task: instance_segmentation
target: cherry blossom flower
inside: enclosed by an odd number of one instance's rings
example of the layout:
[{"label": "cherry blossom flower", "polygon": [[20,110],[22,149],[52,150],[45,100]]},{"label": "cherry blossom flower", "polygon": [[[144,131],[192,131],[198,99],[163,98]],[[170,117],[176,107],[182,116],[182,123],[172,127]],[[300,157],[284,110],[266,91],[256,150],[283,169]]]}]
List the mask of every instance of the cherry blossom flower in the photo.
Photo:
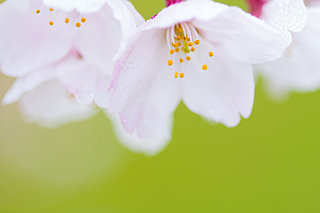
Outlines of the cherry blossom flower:
[{"label": "cherry blossom flower", "polygon": [[[130,31],[134,30],[139,22],[143,22],[142,17],[137,13],[129,2],[125,0],[114,1],[110,0],[68,0],[64,1],[54,0],[10,0],[0,5],[0,26],[1,30],[0,41],[0,62],[2,72],[7,75],[18,78],[13,89],[8,92],[3,102],[7,104],[17,101],[24,92],[29,91],[45,81],[57,80],[67,86],[68,91],[82,104],[90,104],[94,102],[100,107],[107,107],[108,103],[107,89],[110,83],[114,63],[112,59],[123,44]],[[28,82],[28,89],[21,86],[31,75],[34,79]],[[18,93],[16,88],[21,89]]]},{"label": "cherry blossom flower", "polygon": [[[143,19],[127,1],[103,1],[99,0],[55,1],[44,0],[43,2],[35,0],[10,0],[0,6],[0,27],[4,33],[0,37],[0,60],[3,73],[17,78],[17,79],[4,98],[3,103],[8,104],[19,101],[19,107],[29,122],[35,122],[46,127],[54,127],[68,122],[86,119],[95,114],[98,110],[90,103],[94,102],[99,106],[108,106],[107,89],[110,85],[113,63],[112,58],[117,56],[117,51],[122,52],[127,39],[139,24],[143,23]],[[105,109],[107,115],[113,122],[115,131],[122,144],[135,151],[154,155],[159,148],[158,140],[162,140],[163,136],[146,140],[128,135],[120,124],[118,116],[112,115]]]},{"label": "cherry blossom flower", "polygon": [[[288,0],[276,1],[275,0],[266,2],[261,9],[261,19],[278,27],[273,20],[276,20],[276,17],[282,14],[285,18],[281,25],[283,29],[287,28],[292,31],[292,35],[293,39],[291,44],[287,49],[283,57],[275,61],[260,65],[256,67],[258,74],[262,76],[265,81],[268,91],[273,98],[282,98],[287,96],[291,91],[304,92],[313,91],[320,88],[320,73],[318,69],[319,65],[319,61],[316,56],[320,54],[320,42],[318,38],[320,34],[320,28],[318,22],[320,15],[320,6],[319,1],[312,0],[306,1],[307,10],[303,4],[303,0]],[[308,17],[305,27],[303,22],[299,25],[295,25],[289,20],[306,20],[305,16],[301,16],[304,12]]]},{"label": "cherry blossom flower", "polygon": [[244,12],[237,7],[233,7],[207,0],[194,0],[190,1],[167,1],[170,6],[162,10],[159,14],[142,26],[132,38],[124,54],[117,62],[111,87],[111,112],[119,114],[126,131],[138,137],[147,139],[159,136],[164,136],[157,147],[164,147],[171,137],[172,116],[181,99],[191,111],[211,120],[221,123],[229,127],[234,127],[240,122],[241,117],[248,118],[251,114],[254,97],[254,78],[252,70],[252,64],[267,62],[279,58],[290,43],[290,36],[286,35],[260,20]]}]

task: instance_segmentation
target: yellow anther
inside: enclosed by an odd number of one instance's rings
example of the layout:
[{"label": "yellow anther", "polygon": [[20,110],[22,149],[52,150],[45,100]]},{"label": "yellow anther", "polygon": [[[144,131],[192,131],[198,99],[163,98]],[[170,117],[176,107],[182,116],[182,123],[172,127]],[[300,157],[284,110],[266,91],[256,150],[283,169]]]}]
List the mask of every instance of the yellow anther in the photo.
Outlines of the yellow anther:
[{"label": "yellow anther", "polygon": [[175,50],[170,50],[170,53],[171,55],[175,53]]},{"label": "yellow anther", "polygon": [[191,46],[189,47],[193,46],[193,42],[191,42],[187,44],[189,45],[187,46]]},{"label": "yellow anther", "polygon": [[207,65],[203,65],[202,70],[207,70],[208,69]]},{"label": "yellow anther", "polygon": [[182,45],[181,42],[179,42],[177,43],[178,47]]},{"label": "yellow anther", "polygon": [[193,47],[190,49],[193,53],[195,50],[195,48]]},{"label": "yellow anther", "polygon": [[173,65],[173,61],[171,60],[169,60],[168,63],[169,66],[172,66]]},{"label": "yellow anther", "polygon": [[36,13],[39,14],[40,12],[39,8],[38,10],[37,8]]},{"label": "yellow anther", "polygon": [[200,40],[196,40],[194,43],[197,45],[201,44],[200,43]]},{"label": "yellow anther", "polygon": [[50,21],[49,20],[49,25],[53,26],[54,24],[54,22]]},{"label": "yellow anther", "polygon": [[181,49],[177,48],[176,47],[175,52],[179,52],[180,50]]},{"label": "yellow anther", "polygon": [[179,75],[178,72],[175,72],[175,78],[178,78]]},{"label": "yellow anther", "polygon": [[180,78],[184,78],[184,73],[180,73]]},{"label": "yellow anther", "polygon": [[181,58],[179,59],[180,63],[183,63],[185,61]]},{"label": "yellow anther", "polygon": [[209,56],[212,57],[214,56],[214,53],[213,52],[209,52]]},{"label": "yellow anther", "polygon": [[69,23],[70,22],[69,18],[65,18],[65,23]]},{"label": "yellow anther", "polygon": [[49,9],[51,12],[55,10],[53,8],[49,8]]},{"label": "yellow anther", "polygon": [[178,33],[182,33],[183,31],[180,25],[177,29],[177,30]]},{"label": "yellow anther", "polygon": [[192,57],[188,56],[187,55],[186,60],[190,61],[192,59],[190,58]]},{"label": "yellow anther", "polygon": [[172,42],[172,46],[174,47],[178,47],[178,43]]},{"label": "yellow anther", "polygon": [[175,40],[179,40],[177,41],[181,40],[181,36],[179,35],[178,34],[175,38]]},{"label": "yellow anther", "polygon": [[85,23],[86,22],[86,18],[81,18],[81,22]]},{"label": "yellow anther", "polygon": [[81,27],[81,23],[77,22],[76,25],[76,27],[80,28]]},{"label": "yellow anther", "polygon": [[187,40],[189,43],[191,41],[190,38],[187,37],[186,41]]}]

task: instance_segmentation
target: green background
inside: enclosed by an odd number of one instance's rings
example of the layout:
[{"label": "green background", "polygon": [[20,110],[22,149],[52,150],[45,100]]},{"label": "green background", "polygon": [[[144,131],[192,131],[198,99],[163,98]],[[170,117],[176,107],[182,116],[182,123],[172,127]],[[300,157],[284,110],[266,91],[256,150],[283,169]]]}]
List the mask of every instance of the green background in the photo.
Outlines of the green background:
[{"label": "green background", "polygon": [[[41,128],[24,122],[15,106],[0,106],[0,213],[114,213],[212,212],[225,213],[320,213],[320,182],[320,145],[319,141],[320,93],[302,94],[293,94],[286,101],[278,103],[272,101],[266,96],[262,85],[258,82],[253,113],[250,119],[242,121],[238,127],[229,129],[223,126],[210,124],[197,115],[192,114],[182,103],[175,114],[175,121],[172,141],[164,151],[155,157],[148,157],[130,152],[117,142],[112,132],[110,121],[101,113],[88,121],[67,125],[51,130]],[[133,4],[147,18],[151,17],[164,6],[162,0],[132,0]],[[0,75],[0,98],[6,92],[13,80]],[[224,2],[245,8],[243,1],[225,0]]]}]

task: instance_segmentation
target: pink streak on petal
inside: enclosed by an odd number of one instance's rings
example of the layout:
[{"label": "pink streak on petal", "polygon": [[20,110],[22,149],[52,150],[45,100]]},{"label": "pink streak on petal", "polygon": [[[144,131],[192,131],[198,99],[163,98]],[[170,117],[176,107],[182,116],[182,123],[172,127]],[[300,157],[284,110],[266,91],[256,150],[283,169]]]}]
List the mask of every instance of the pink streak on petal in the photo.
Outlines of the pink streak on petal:
[{"label": "pink streak on petal", "polygon": [[183,1],[181,0],[166,0],[166,5],[169,6],[173,4],[179,3]]},{"label": "pink streak on petal", "polygon": [[250,13],[254,16],[259,17],[257,18],[261,17],[262,9],[265,3],[267,3],[268,0],[247,0],[250,8]]}]

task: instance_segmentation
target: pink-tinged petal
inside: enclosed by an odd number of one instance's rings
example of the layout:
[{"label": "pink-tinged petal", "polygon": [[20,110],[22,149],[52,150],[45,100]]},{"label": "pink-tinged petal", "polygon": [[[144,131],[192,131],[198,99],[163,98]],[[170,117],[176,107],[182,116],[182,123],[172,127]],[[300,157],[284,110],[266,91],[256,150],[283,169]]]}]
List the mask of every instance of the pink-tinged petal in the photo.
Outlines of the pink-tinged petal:
[{"label": "pink-tinged petal", "polygon": [[144,32],[135,43],[134,47],[129,48],[128,53],[118,64],[116,73],[113,84],[111,96],[111,112],[119,114],[122,122],[128,132],[136,134],[140,137],[147,139],[159,134],[170,131],[168,125],[171,121],[171,117],[180,99],[178,84],[173,77],[174,73],[169,71],[166,59],[166,54],[165,38],[162,31],[154,30]]},{"label": "pink-tinged petal", "polygon": [[104,70],[100,69],[96,64],[80,59],[76,60],[70,60],[63,65],[59,67],[58,71],[58,77],[60,81],[65,85],[67,89],[75,98],[80,104],[88,104],[96,103],[100,107],[108,108],[109,102],[109,96],[108,89],[110,85],[111,79],[111,75],[106,75]]},{"label": "pink-tinged petal", "polygon": [[319,23],[320,17],[320,7],[316,8],[312,8],[308,9],[308,20],[306,26],[302,32],[296,33],[293,34],[293,41],[291,45],[287,50],[283,58],[275,61],[257,66],[257,71],[264,77],[267,82],[268,89],[272,96],[278,96],[279,93],[283,94],[292,91],[306,92],[313,91],[320,88],[320,63],[319,59],[320,51],[320,42],[319,38],[320,32],[320,27]]},{"label": "pink-tinged petal", "polygon": [[108,0],[42,0],[43,2],[46,6],[55,8],[66,11],[66,12],[70,12],[74,10],[76,10],[81,13],[87,14],[88,13],[96,12],[97,11],[102,8],[107,1]]},{"label": "pink-tinged petal", "polygon": [[203,37],[227,52],[228,58],[233,58],[242,62],[251,64],[262,63],[274,60],[281,57],[291,41],[291,36],[289,32],[282,32],[255,17],[248,14],[236,7],[229,7],[229,8],[213,19],[204,21],[196,19],[193,23]]},{"label": "pink-tinged petal", "polygon": [[240,121],[242,117],[247,118],[250,116],[252,109],[254,97],[254,77],[251,65],[235,61],[229,60],[226,54],[218,49],[215,49],[215,56],[207,61],[208,70],[202,70],[202,65],[198,62],[202,59],[192,58],[193,63],[186,66],[186,71],[184,79],[184,89],[183,100],[190,110],[210,120],[221,123],[229,127],[236,126]]},{"label": "pink-tinged petal", "polygon": [[96,110],[92,107],[87,105],[81,105],[74,100],[72,98],[61,84],[56,81],[47,82],[41,85],[35,89],[27,93],[23,96],[19,102],[19,107],[22,113],[27,121],[37,123],[42,126],[47,127],[55,127],[66,123],[84,120],[90,117],[95,114]]},{"label": "pink-tinged petal", "polygon": [[112,89],[111,106],[113,113],[121,112],[126,104],[128,98],[134,99],[135,95],[142,96],[140,92],[151,86],[153,82],[161,72],[161,71],[167,63],[164,60],[166,53],[166,46],[164,34],[161,30],[152,30],[150,31],[140,31],[139,36],[135,36],[137,39],[128,46],[126,50],[126,54],[120,59],[117,61],[114,72],[113,81],[111,87]]},{"label": "pink-tinged petal", "polygon": [[[63,19],[67,16],[56,10],[52,17],[48,8],[37,15],[35,11],[41,7],[41,1],[36,0],[31,2],[27,10],[13,8],[11,4],[7,6],[7,1],[0,5],[0,28],[1,32],[0,37],[0,60],[2,72],[8,75],[16,77],[20,77],[31,71],[55,62],[67,54],[72,44],[75,28],[65,24]],[[51,26],[49,24],[54,16],[55,25]]]},{"label": "pink-tinged petal", "polygon": [[305,0],[305,2],[304,0],[305,4],[307,7],[320,6],[320,1],[318,0]]},{"label": "pink-tinged petal", "polygon": [[170,118],[169,117],[167,121],[168,123],[164,125],[162,129],[157,131],[157,134],[156,134],[151,137],[147,138],[143,138],[139,137],[135,132],[131,134],[126,131],[123,126],[120,119],[117,116],[106,113],[111,120],[112,120],[113,126],[115,133],[121,144],[122,144],[129,149],[135,152],[140,153],[147,154],[145,155],[151,156],[157,154],[165,148],[171,138],[171,128],[172,122]]},{"label": "pink-tinged petal", "polygon": [[264,5],[262,14],[261,18],[267,22],[281,30],[289,30],[295,32],[299,32],[304,28],[307,18],[307,13],[306,8],[304,4],[304,0],[271,0]]}]

